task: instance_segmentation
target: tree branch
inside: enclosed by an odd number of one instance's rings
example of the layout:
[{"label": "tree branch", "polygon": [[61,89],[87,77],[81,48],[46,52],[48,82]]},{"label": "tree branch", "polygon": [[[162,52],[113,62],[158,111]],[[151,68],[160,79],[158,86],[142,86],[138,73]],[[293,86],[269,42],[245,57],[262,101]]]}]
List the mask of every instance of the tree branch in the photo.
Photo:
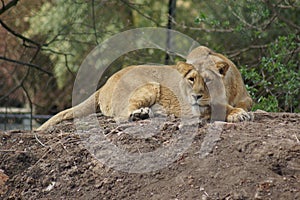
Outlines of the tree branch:
[{"label": "tree branch", "polygon": [[126,0],[120,0],[121,2],[130,8],[136,11],[138,14],[151,21],[154,23],[155,23],[156,26],[159,26],[159,23],[154,20],[154,19],[149,16],[145,14],[135,7],[130,3]]},{"label": "tree branch", "polygon": [[283,22],[292,27],[295,29],[300,30],[300,26],[299,26],[296,24],[292,22],[287,19],[286,18],[286,17],[280,15],[280,14],[277,10],[276,8],[280,7],[279,6],[279,4],[275,5],[277,4],[274,4],[268,0],[263,1],[265,2],[268,7],[272,10],[272,12],[276,14],[279,20],[283,21]]},{"label": "tree branch", "polygon": [[18,85],[8,91],[5,95],[0,97],[0,102],[7,98],[8,96],[9,98],[9,95],[13,93],[20,88],[27,77],[28,75],[28,73],[25,73],[25,74]]},{"label": "tree branch", "polygon": [[16,5],[17,5],[17,4],[19,0],[13,0],[9,2],[9,3],[5,5],[3,0],[1,0],[2,4],[2,8],[0,10],[0,15],[4,13],[4,12],[8,10],[12,7]]},{"label": "tree branch", "polygon": [[232,58],[237,56],[244,52],[245,52],[251,49],[264,49],[268,47],[270,45],[266,44],[262,44],[264,45],[251,45],[245,48],[240,49],[236,51],[230,52],[229,51],[228,55],[229,53],[228,58]]},{"label": "tree branch", "polygon": [[92,14],[93,28],[95,39],[97,46],[99,44],[98,41],[97,31],[96,27],[95,12],[95,4],[94,0],[92,0]]},{"label": "tree branch", "polygon": [[212,28],[212,29],[197,27],[190,27],[183,24],[179,24],[175,21],[172,22],[176,24],[175,25],[180,27],[184,29],[192,30],[203,31],[209,33],[213,32],[224,33],[230,33],[235,31],[235,30],[230,28],[228,29],[224,29]]},{"label": "tree branch", "polygon": [[41,47],[42,45],[28,38],[27,38],[24,36],[18,33],[17,33],[12,29],[8,26],[0,19],[0,24],[9,32],[15,36],[21,39],[25,42],[28,42],[33,44],[37,46],[37,47]]},{"label": "tree branch", "polygon": [[26,63],[21,61],[15,60],[1,56],[0,55],[0,59],[3,60],[13,63],[14,63],[18,64],[23,65],[34,68],[45,73],[50,76],[54,76],[53,75],[52,73],[47,71],[43,69],[37,65],[30,63]]}]

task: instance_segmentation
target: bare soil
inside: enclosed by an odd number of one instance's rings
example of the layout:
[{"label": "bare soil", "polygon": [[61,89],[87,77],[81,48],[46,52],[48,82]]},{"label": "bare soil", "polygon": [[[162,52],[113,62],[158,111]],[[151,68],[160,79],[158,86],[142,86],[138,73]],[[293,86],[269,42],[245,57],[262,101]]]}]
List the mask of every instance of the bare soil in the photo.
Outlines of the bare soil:
[{"label": "bare soil", "polygon": [[[200,199],[204,200],[215,199],[277,199],[292,200],[300,198],[300,114],[255,112],[255,121],[232,124],[218,122],[199,125],[194,132],[192,142],[185,151],[179,152],[178,156],[171,162],[156,170],[145,172],[131,172],[119,170],[100,161],[88,151],[82,137],[78,135],[72,121],[62,122],[47,132],[21,131],[14,131],[0,132],[0,199],[124,199],[158,199],[163,200]],[[137,153],[141,154],[154,151],[162,146],[172,145],[174,141],[174,135],[179,135],[180,125],[177,120],[171,118],[166,121],[149,137],[136,137],[139,132],[144,134],[143,128],[150,121],[131,122],[121,126],[112,119],[104,116],[97,116],[100,124],[107,140],[130,153]],[[110,152],[100,148],[107,156]],[[95,131],[95,127],[91,127],[91,131]]]}]

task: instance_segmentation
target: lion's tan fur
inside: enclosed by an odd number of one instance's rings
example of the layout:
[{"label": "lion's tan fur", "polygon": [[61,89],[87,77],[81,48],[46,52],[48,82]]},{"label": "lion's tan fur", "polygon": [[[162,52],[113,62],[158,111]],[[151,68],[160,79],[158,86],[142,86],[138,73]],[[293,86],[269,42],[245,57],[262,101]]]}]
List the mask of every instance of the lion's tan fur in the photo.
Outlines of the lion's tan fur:
[{"label": "lion's tan fur", "polygon": [[[44,130],[64,120],[85,116],[94,112],[98,108],[104,115],[113,117],[119,120],[128,120],[129,116],[137,109],[145,107],[150,107],[155,104],[158,104],[162,106],[168,114],[174,114],[175,116],[188,115],[192,115],[193,110],[190,101],[192,101],[194,95],[198,95],[205,92],[204,87],[204,82],[202,78],[195,68],[191,65],[180,61],[177,65],[163,66],[132,66],[124,68],[110,77],[104,86],[98,90],[86,100],[78,105],[63,111],[54,116],[36,130]],[[193,77],[193,84],[191,84],[189,78]]]},{"label": "lion's tan fur", "polygon": [[[195,66],[201,73],[206,71],[208,69],[220,74],[222,77],[222,81],[225,89],[226,99],[220,101],[225,101],[224,104],[226,104],[226,120],[231,122],[242,121],[240,116],[247,115],[245,112],[250,111],[252,104],[252,100],[246,89],[241,75],[235,64],[222,54],[216,53],[210,49],[204,46],[200,46],[191,51],[187,58],[186,62],[191,64]],[[210,91],[210,96],[216,96],[214,97],[219,98],[223,95],[216,89],[211,91]],[[218,93],[216,95],[212,94],[214,91]]]}]

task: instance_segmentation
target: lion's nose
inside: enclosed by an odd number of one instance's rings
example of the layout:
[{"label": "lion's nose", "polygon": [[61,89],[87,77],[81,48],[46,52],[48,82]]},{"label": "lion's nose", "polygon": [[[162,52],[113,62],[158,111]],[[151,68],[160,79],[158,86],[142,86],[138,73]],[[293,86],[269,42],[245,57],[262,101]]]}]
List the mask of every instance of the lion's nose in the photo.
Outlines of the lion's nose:
[{"label": "lion's nose", "polygon": [[194,94],[192,95],[193,97],[196,101],[202,98],[202,95],[198,94]]}]

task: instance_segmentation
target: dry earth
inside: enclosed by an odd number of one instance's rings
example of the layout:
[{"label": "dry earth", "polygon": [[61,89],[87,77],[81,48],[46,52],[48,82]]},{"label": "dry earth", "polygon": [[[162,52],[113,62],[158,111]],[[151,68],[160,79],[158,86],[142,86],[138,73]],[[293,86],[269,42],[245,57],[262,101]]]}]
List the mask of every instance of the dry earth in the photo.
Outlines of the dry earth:
[{"label": "dry earth", "polygon": [[[255,121],[232,124],[223,123],[203,124],[183,132],[185,126],[181,127],[179,121],[171,118],[157,126],[149,127],[150,121],[133,122],[121,125],[116,123],[113,119],[97,115],[101,129],[98,128],[98,133],[103,132],[107,141],[130,154],[137,155],[145,155],[165,147],[175,148],[174,144],[178,143],[181,133],[192,138],[191,145],[185,140],[186,150],[180,149],[166,165],[157,162],[158,169],[151,171],[143,171],[154,164],[150,163],[142,168],[135,168],[133,161],[123,163],[124,170],[118,170],[107,162],[101,162],[87,150],[85,136],[81,137],[77,134],[73,122],[67,121],[57,125],[47,132],[19,131],[0,132],[0,199],[126,199],[158,199],[163,200],[200,199],[204,200],[215,199],[281,199],[288,200],[300,199],[300,114],[255,112]],[[97,133],[97,127],[89,126],[89,116],[83,121],[87,136],[90,132]],[[114,154],[101,146],[94,152],[97,157],[100,151],[110,158]]]}]

